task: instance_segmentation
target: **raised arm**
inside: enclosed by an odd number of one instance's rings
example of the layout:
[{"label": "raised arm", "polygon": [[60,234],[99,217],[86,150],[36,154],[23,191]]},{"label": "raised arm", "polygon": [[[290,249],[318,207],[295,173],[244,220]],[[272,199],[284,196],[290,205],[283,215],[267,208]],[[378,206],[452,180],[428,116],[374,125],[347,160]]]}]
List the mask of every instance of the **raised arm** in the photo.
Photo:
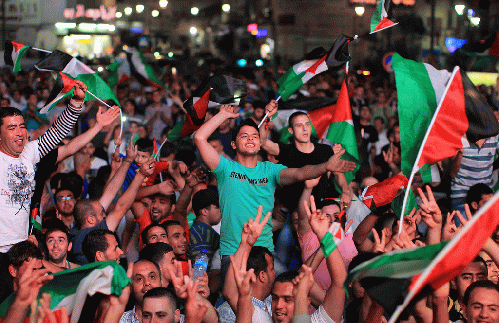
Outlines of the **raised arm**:
[{"label": "raised arm", "polygon": [[205,176],[203,172],[201,167],[198,167],[188,174],[188,175],[185,179],[185,184],[183,188],[177,201],[175,209],[172,215],[174,220],[176,220],[180,222],[182,226],[187,222],[187,210],[191,199],[194,186],[202,182]]},{"label": "raised arm", "polygon": [[[270,132],[267,127],[268,122],[266,120],[263,125],[259,128],[261,148],[262,148],[268,153],[275,156],[279,155],[280,150],[278,144],[273,142],[269,139]],[[278,108],[276,100],[272,100],[266,107],[264,112],[269,113],[268,118],[272,117],[276,112]]]},{"label": "raised arm", "polygon": [[95,125],[84,133],[71,140],[68,144],[58,148],[58,155],[57,162],[59,162],[74,154],[83,147],[89,142],[106,126],[112,123],[120,113],[120,109],[116,106],[111,107],[113,108],[107,110],[106,112],[102,113],[102,109],[100,106],[96,117],[96,121]]},{"label": "raised arm", "polygon": [[[135,145],[134,146],[132,137],[129,144],[127,148],[127,155],[121,165],[116,172],[113,177],[109,180],[104,189],[104,191],[99,201],[106,211],[112,202],[116,195],[119,190],[123,184],[125,178],[129,167],[133,162],[137,153],[137,149]],[[135,197],[136,193],[132,197],[132,202]]]},{"label": "raised arm", "polygon": [[79,117],[86,93],[87,87],[82,81],[75,81],[74,94],[68,106],[49,129],[38,139],[38,147],[40,158],[47,154],[64,138],[68,135]]},{"label": "raised arm", "polygon": [[213,116],[210,120],[206,122],[195,132],[194,137],[194,141],[200,153],[201,157],[210,170],[214,170],[220,162],[220,156],[214,148],[208,143],[208,139],[215,130],[226,120],[231,118],[235,118],[239,116],[239,114],[233,112],[233,106],[225,105],[220,107],[220,112]]},{"label": "raised arm", "polygon": [[135,199],[138,190],[145,178],[151,175],[154,169],[154,164],[153,160],[143,164],[142,166],[135,176],[133,180],[127,189],[123,194],[118,200],[114,209],[106,218],[106,222],[109,230],[113,231],[117,228],[119,223],[125,214],[130,208]]},{"label": "raised arm", "polygon": [[322,175],[328,171],[337,172],[342,173],[354,170],[356,166],[354,162],[342,160],[340,157],[346,152],[343,148],[339,153],[332,156],[327,162],[317,165],[307,165],[303,167],[299,168],[287,168],[281,171],[280,176],[280,180],[282,185],[287,185],[306,180],[316,178]]}]

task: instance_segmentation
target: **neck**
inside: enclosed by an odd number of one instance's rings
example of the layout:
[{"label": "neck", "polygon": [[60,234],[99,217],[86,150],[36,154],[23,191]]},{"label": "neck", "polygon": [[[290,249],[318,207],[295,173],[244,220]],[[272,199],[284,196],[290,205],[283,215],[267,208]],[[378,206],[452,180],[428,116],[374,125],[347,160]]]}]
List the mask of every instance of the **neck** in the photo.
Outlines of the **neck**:
[{"label": "neck", "polygon": [[60,262],[56,262],[52,260],[49,260],[49,262],[61,268],[64,268],[69,269],[68,266],[69,268],[67,261],[67,256],[65,256]]},{"label": "neck", "polygon": [[71,213],[70,215],[62,215],[61,219],[65,225],[69,228],[71,227],[71,226],[74,222],[74,217]]},{"label": "neck", "polygon": [[209,222],[209,221],[208,217],[204,216],[205,215],[201,215],[197,217],[196,220],[197,220],[204,223],[208,225],[212,225]]},{"label": "neck", "polygon": [[235,160],[242,165],[249,168],[255,168],[257,165],[258,159],[258,155],[244,156],[236,153],[236,155]]},{"label": "neck", "polygon": [[254,284],[252,294],[251,296],[263,302],[268,297],[268,293],[265,293],[265,287],[261,286],[258,286],[258,284]]},{"label": "neck", "polygon": [[303,143],[304,142],[299,142],[295,140],[295,145],[297,149],[301,152],[305,153],[309,153],[313,151],[314,149],[314,145],[311,141],[307,142]]}]

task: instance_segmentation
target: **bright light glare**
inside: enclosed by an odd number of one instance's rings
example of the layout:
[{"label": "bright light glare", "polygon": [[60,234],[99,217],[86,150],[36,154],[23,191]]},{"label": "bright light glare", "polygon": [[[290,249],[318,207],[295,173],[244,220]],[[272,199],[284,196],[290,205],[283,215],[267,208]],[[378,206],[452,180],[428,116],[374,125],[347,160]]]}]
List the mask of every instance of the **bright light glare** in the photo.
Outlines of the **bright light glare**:
[{"label": "bright light glare", "polygon": [[190,30],[189,31],[191,35],[196,35],[197,33],[197,28],[195,27],[190,27]]},{"label": "bright light glare", "polygon": [[124,13],[127,15],[131,15],[133,11],[134,10],[130,7],[126,7],[124,10]]},{"label": "bright light glare", "polygon": [[455,11],[456,11],[458,15],[462,15],[464,13],[465,5],[455,5]]},{"label": "bright light glare", "polygon": [[159,11],[157,10],[153,10],[151,13],[152,17],[158,17],[159,15]]},{"label": "bright light glare", "polygon": [[259,59],[255,61],[255,65],[258,67],[263,66],[264,63],[263,62],[261,59]]},{"label": "bright light glare", "polygon": [[162,8],[166,8],[168,4],[168,1],[166,0],[160,0],[159,2],[159,6]]},{"label": "bright light glare", "polygon": [[223,4],[222,6],[222,10],[225,12],[230,12],[230,4]]},{"label": "bright light glare", "polygon": [[122,18],[122,13],[120,12],[116,12],[115,17],[118,18]]},{"label": "bright light glare", "polygon": [[474,26],[478,26],[480,22],[480,18],[478,17],[472,17],[471,16],[470,21]]},{"label": "bright light glare", "polygon": [[364,7],[355,7],[355,12],[358,16],[362,16],[363,15],[365,11]]},{"label": "bright light glare", "polygon": [[173,52],[169,52],[168,55],[168,57],[171,57],[169,58],[173,57],[174,53]]},{"label": "bright light glare", "polygon": [[197,15],[199,13],[199,9],[196,7],[192,7],[191,10],[191,14],[193,15]]},{"label": "bright light glare", "polygon": [[140,4],[138,4],[137,6],[136,4],[136,9],[137,13],[142,13],[144,10],[145,9],[144,5]]}]

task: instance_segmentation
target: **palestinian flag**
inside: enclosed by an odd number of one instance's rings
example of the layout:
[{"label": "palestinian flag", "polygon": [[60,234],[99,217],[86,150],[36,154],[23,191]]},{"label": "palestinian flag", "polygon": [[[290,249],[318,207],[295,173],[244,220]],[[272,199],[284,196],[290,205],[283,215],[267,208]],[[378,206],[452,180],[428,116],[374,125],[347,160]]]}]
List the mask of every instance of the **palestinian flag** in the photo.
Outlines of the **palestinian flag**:
[{"label": "palestinian flag", "polygon": [[398,24],[389,19],[390,12],[391,0],[381,0],[378,4],[371,20],[370,25],[370,34],[375,33],[387,28],[392,27]]},{"label": "palestinian flag", "polygon": [[241,98],[246,95],[246,87],[243,81],[224,75],[214,75],[203,82],[192,94],[190,98],[185,101],[183,106],[187,113],[183,120],[172,129],[167,137],[170,142],[190,135],[200,127],[204,122],[206,112],[208,107],[214,107],[226,104],[237,104]]},{"label": "palestinian flag", "polygon": [[[38,70],[44,71],[61,72],[74,79],[82,81],[86,84],[89,91],[98,97],[103,100],[111,99],[119,106],[119,102],[112,90],[101,77],[100,77],[89,67],[70,55],[57,50],[38,62],[35,66]],[[86,100],[94,100],[94,97],[87,93],[85,99]]]},{"label": "palestinian flag", "polygon": [[345,238],[345,234],[339,222],[333,222],[326,233],[323,240],[324,244],[325,245],[327,250],[334,251],[339,245],[343,240]]},{"label": "palestinian flag", "polygon": [[346,180],[349,184],[354,178],[355,174],[360,167],[358,149],[352,116],[352,112],[346,84],[345,80],[343,80],[342,85],[332,120],[331,124],[330,124],[326,138],[333,143],[341,144],[345,150],[345,154],[343,154],[342,159],[356,162],[357,166],[355,170],[350,172],[345,173]]},{"label": "palestinian flag", "polygon": [[[54,278],[40,289],[39,298],[44,293],[51,294],[51,300],[50,309],[55,313],[56,317],[60,317],[60,307],[65,306],[71,316],[70,322],[75,323],[79,320],[84,303],[87,296],[92,296],[97,293],[108,295],[121,295],[123,289],[127,286],[131,284],[131,280],[127,278],[125,270],[114,261],[107,261],[88,264],[74,269],[63,271],[53,274]],[[0,306],[0,318],[5,317],[8,308],[14,301],[16,294],[14,291]]]},{"label": "palestinian flag", "polygon": [[483,99],[467,76],[461,73],[460,67],[455,67],[452,75],[444,94],[443,98],[434,114],[420,149],[413,172],[425,165],[434,163],[455,155],[459,149],[469,146],[468,140],[473,142],[499,134],[499,124],[494,115],[492,107]]},{"label": "palestinian flag", "polygon": [[322,47],[314,49],[313,51],[306,55],[305,60],[296,64],[280,77],[277,81],[279,87],[278,91],[283,101],[287,101],[291,95],[295,93],[300,87],[316,75],[326,71],[326,70],[339,67],[348,61],[350,58],[348,51],[347,45],[353,38],[342,35],[334,43],[329,52],[326,52]]},{"label": "palestinian flag", "polygon": [[25,45],[12,41],[6,41],[5,44],[4,61],[6,65],[14,66],[12,71],[17,72],[21,71],[21,60],[24,55],[30,46]]},{"label": "palestinian flag", "polygon": [[52,107],[60,100],[73,94],[73,90],[76,83],[75,83],[74,79],[59,71],[56,81],[48,98],[44,106],[41,108],[40,113],[45,113],[51,110]]},{"label": "palestinian flag", "polygon": [[385,179],[381,182],[366,187],[362,193],[358,198],[373,212],[380,211],[380,207],[388,205],[396,198],[400,190],[407,188],[408,180],[404,175],[398,174]]},{"label": "palestinian flag", "polygon": [[126,52],[128,62],[130,71],[133,76],[142,84],[147,86],[151,86],[157,88],[162,88],[164,87],[161,82],[157,77],[153,68],[148,64],[147,60],[142,53],[135,48],[129,48]]},{"label": "palestinian flag", "polygon": [[129,64],[127,60],[117,60],[107,67],[108,72],[109,70],[108,84],[112,87],[127,82],[130,78],[131,73]]},{"label": "palestinian flag", "polygon": [[[394,212],[396,216],[402,215],[403,200],[407,189],[404,189],[402,194],[399,195],[395,197],[391,203],[391,207]],[[403,216],[409,215],[414,208],[418,209],[418,208],[415,196],[412,190],[413,189],[409,187],[408,198]]]}]

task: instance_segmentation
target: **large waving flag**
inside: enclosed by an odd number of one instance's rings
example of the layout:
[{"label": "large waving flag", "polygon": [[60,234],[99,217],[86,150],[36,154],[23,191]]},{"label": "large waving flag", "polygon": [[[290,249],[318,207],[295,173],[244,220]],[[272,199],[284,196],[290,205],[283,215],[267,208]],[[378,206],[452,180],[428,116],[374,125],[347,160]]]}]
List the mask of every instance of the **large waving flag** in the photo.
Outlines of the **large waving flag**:
[{"label": "large waving flag", "polygon": [[108,66],[107,69],[109,71],[108,84],[112,87],[119,85],[129,80],[131,75],[130,66],[128,60],[124,59],[118,59]]},{"label": "large waving flag", "polygon": [[[51,300],[50,309],[55,313],[56,317],[60,317],[60,310],[64,305],[71,316],[70,323],[75,323],[79,320],[84,303],[87,296],[92,296],[97,293],[108,295],[121,295],[123,288],[131,284],[131,280],[128,278],[124,269],[114,261],[107,261],[88,264],[74,269],[63,271],[53,274],[54,278],[40,289],[39,298],[44,293],[51,294]],[[16,294],[15,292],[0,305],[0,318],[5,317],[8,308],[14,301]]]},{"label": "large waving flag", "polygon": [[330,142],[341,144],[345,150],[345,154],[341,158],[345,160],[356,162],[357,166],[354,171],[345,173],[346,180],[349,184],[354,178],[356,173],[360,166],[358,150],[355,132],[353,123],[352,112],[346,84],[345,80],[343,80],[342,85],[336,106],[334,110],[333,118],[326,137]]},{"label": "large waving flag", "polygon": [[370,25],[370,33],[372,34],[380,31],[387,28],[395,26],[397,24],[387,17],[389,17],[391,4],[391,0],[381,0],[378,4],[371,20]]},{"label": "large waving flag", "polygon": [[8,65],[13,66],[13,72],[17,72],[21,71],[21,60],[24,55],[31,46],[24,45],[20,43],[12,41],[5,41],[4,63]]},{"label": "large waving flag", "polygon": [[276,81],[279,86],[278,91],[283,101],[288,100],[290,96],[296,92],[300,87],[316,75],[326,71],[326,70],[339,67],[348,61],[350,58],[348,51],[347,45],[353,38],[343,35],[341,35],[334,43],[329,52],[327,52],[321,47],[315,49],[306,56],[305,60],[298,63],[293,66]]},{"label": "large waving flag", "polygon": [[190,98],[185,101],[183,106],[187,113],[183,120],[176,125],[170,132],[167,137],[168,141],[173,141],[190,135],[200,127],[204,123],[206,112],[208,107],[214,107],[226,104],[237,104],[241,98],[245,96],[247,92],[245,82],[226,75],[214,75],[205,80],[192,94]]},{"label": "large waving flag", "polygon": [[[120,105],[115,95],[109,85],[89,67],[70,55],[57,50],[38,62],[35,66],[38,70],[56,72],[61,72],[74,79],[82,81],[86,84],[89,91],[102,100],[112,99],[117,105]],[[92,100],[95,98],[88,93],[87,92],[85,100]]]},{"label": "large waving flag", "polygon": [[128,62],[131,73],[141,84],[151,86],[158,88],[163,88],[162,82],[158,78],[155,73],[154,69],[149,65],[145,57],[140,51],[135,48],[129,48],[126,52]]},{"label": "large waving flag", "polygon": [[60,100],[73,94],[73,90],[75,85],[74,79],[67,75],[59,71],[56,81],[48,98],[46,102],[42,108],[41,107],[40,113],[45,113],[51,110],[54,105]]}]

